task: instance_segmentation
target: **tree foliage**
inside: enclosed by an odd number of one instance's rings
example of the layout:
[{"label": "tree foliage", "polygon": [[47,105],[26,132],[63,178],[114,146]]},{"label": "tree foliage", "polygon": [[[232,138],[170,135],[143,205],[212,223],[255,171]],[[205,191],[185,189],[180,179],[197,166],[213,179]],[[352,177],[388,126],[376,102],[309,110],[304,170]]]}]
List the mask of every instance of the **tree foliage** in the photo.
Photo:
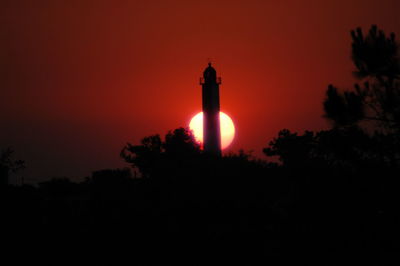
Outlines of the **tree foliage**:
[{"label": "tree foliage", "polygon": [[349,170],[361,169],[367,165],[375,165],[382,160],[381,154],[377,153],[378,144],[376,140],[357,127],[353,127],[342,129],[334,129],[316,132],[309,131],[305,131],[303,135],[285,129],[280,131],[277,138],[274,138],[269,144],[269,146],[263,149],[264,154],[268,156],[277,156],[284,166],[288,168],[297,169],[302,168],[306,169],[315,168],[324,168],[328,169],[333,168],[345,168]]},{"label": "tree foliage", "polygon": [[366,37],[360,28],[351,32],[352,40],[352,59],[356,69],[353,74],[364,84],[355,84],[355,90],[340,91],[335,87],[329,84],[326,94],[326,98],[323,104],[326,118],[333,122],[333,129],[317,132],[306,131],[302,136],[285,129],[280,131],[277,138],[273,139],[263,151],[268,156],[277,156],[285,167],[293,168],[306,167],[338,167],[353,171],[359,171],[363,169],[373,167],[377,168],[398,167],[400,160],[400,60],[398,56],[398,44],[393,33],[388,37],[380,30],[376,26],[372,26]]},{"label": "tree foliage", "polygon": [[325,117],[332,121],[336,127],[340,127],[354,125],[358,125],[364,121],[371,121],[375,122],[372,126],[379,130],[388,133],[399,132],[400,128],[400,60],[398,53],[399,45],[395,38],[395,34],[392,32],[388,38],[382,29],[381,31],[374,24],[365,37],[360,27],[351,32],[352,40],[352,60],[356,68],[354,72],[355,77],[361,82],[354,85],[355,90],[340,92],[335,86],[329,85],[324,103]]},{"label": "tree foliage", "polygon": [[8,177],[10,172],[14,173],[21,169],[25,168],[25,162],[21,160],[17,160],[13,159],[13,155],[14,151],[10,148],[6,148],[5,150],[0,151],[0,178],[2,183],[8,183]]},{"label": "tree foliage", "polygon": [[143,138],[140,145],[133,145],[129,143],[122,149],[120,156],[127,162],[139,170],[144,177],[149,177],[161,168],[167,164],[171,164],[196,156],[200,154],[200,144],[196,141],[192,132],[186,128],[179,128],[169,132],[166,134],[164,142],[159,135],[154,135]]}]

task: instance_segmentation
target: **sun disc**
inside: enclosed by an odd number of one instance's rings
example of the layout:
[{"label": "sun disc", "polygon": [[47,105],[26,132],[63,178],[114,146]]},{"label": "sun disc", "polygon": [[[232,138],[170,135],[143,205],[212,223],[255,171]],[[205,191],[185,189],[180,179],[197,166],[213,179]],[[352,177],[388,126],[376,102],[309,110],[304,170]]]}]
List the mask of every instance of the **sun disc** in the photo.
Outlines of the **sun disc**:
[{"label": "sun disc", "polygon": [[[224,149],[228,147],[232,142],[234,138],[235,134],[235,129],[234,124],[231,118],[226,114],[222,112],[220,112],[220,117],[221,139],[221,148]],[[197,141],[198,141],[203,144],[203,112],[201,112],[197,114],[190,120],[189,127],[192,130]]]}]

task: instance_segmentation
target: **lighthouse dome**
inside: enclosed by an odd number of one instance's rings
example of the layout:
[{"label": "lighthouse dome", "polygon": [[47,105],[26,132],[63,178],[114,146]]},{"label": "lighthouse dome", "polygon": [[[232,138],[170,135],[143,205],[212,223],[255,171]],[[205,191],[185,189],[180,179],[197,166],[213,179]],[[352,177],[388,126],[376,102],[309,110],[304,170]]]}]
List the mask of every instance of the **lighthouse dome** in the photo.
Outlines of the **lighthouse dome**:
[{"label": "lighthouse dome", "polygon": [[215,82],[217,78],[216,70],[211,66],[211,63],[209,63],[207,68],[204,70],[203,75],[205,82]]}]

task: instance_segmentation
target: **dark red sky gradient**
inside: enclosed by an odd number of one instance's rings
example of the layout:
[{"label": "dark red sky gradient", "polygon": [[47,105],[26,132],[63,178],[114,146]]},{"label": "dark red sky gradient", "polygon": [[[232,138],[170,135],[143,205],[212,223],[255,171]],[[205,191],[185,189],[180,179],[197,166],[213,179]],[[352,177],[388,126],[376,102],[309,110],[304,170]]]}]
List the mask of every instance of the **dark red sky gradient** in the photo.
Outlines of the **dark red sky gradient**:
[{"label": "dark red sky gradient", "polygon": [[282,127],[297,131],[322,129],[328,126],[322,117],[322,103],[327,85],[333,83],[341,87],[351,87],[354,81],[351,75],[353,68],[350,59],[350,30],[358,26],[368,29],[373,23],[386,31],[400,33],[399,0],[274,1],[261,0],[225,1],[100,1],[39,1],[3,0],[0,6],[0,119],[1,123],[0,147],[11,146],[16,150],[17,157],[25,159],[28,167],[21,175],[31,182],[56,176],[83,177],[93,170],[125,166],[119,156],[120,149],[128,141],[136,143],[144,136],[157,133],[164,135],[167,130],[187,125],[191,117],[201,110],[201,88],[198,82],[208,58],[212,58],[223,82],[220,93],[222,110],[234,119],[238,134],[230,150],[254,150],[255,155],[262,157],[261,150]]}]

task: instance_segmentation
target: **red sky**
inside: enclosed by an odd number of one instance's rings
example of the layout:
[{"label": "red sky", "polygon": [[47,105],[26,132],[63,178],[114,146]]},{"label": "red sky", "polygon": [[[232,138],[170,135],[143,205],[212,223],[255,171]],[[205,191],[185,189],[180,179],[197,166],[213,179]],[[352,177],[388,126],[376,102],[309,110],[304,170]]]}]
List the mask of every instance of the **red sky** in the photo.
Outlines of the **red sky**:
[{"label": "red sky", "polygon": [[239,1],[171,1],[53,1],[3,0],[0,6],[0,123],[0,147],[11,146],[16,150],[16,157],[26,160],[28,168],[22,173],[27,181],[35,182],[55,176],[80,177],[87,176],[93,170],[126,166],[119,157],[119,151],[126,142],[138,143],[142,137],[157,133],[164,135],[168,130],[187,125],[191,117],[201,109],[201,88],[198,81],[210,57],[223,83],[220,88],[222,110],[230,115],[236,123],[237,135],[231,150],[253,150],[256,156],[262,157],[261,151],[280,129],[287,128],[296,131],[324,129],[329,126],[322,117],[322,103],[327,85],[331,83],[349,89],[355,81],[350,74],[353,69],[350,59],[350,30],[360,25],[366,31],[373,23],[388,32],[400,33],[400,1],[394,0],[320,1],[288,1],[247,0]]}]

